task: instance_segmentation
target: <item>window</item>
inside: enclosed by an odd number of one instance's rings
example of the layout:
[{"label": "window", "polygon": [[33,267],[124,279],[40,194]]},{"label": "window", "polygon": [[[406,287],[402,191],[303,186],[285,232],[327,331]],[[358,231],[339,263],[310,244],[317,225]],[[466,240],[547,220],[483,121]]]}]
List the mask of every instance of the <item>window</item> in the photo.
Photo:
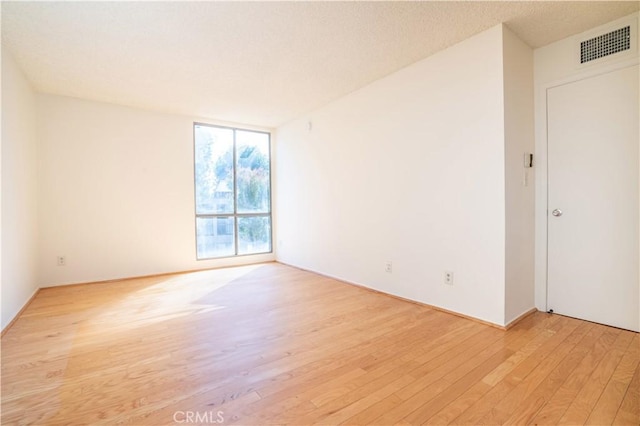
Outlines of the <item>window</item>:
[{"label": "window", "polygon": [[194,123],[195,218],[196,222],[197,259],[203,259],[272,252],[271,233],[270,143],[270,133],[268,133]]},{"label": "window", "polygon": [[221,217],[217,217],[217,235],[233,235],[233,222],[228,220],[227,218]]}]

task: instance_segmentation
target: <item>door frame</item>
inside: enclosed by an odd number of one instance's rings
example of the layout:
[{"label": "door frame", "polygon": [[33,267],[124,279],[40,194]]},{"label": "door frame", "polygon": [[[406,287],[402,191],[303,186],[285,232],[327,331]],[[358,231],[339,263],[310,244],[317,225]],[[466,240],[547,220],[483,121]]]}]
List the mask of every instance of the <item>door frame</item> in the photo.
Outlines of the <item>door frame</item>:
[{"label": "door frame", "polygon": [[535,82],[535,92],[534,96],[535,110],[535,186],[535,270],[535,305],[538,310],[548,312],[548,301],[548,154],[548,93],[549,89],[587,79],[621,69],[640,64],[640,57],[636,56],[618,61],[607,62],[583,69],[563,78],[548,82]]}]

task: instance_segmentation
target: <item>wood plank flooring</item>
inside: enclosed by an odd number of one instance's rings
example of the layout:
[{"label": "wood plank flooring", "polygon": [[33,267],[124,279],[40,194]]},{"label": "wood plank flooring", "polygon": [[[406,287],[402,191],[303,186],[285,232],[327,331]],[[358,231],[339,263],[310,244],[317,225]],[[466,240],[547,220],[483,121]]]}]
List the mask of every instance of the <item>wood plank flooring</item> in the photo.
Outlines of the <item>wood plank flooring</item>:
[{"label": "wood plank flooring", "polygon": [[534,313],[506,331],[283,265],[272,263],[242,267],[99,284],[43,289],[2,339],[2,424],[128,424],[139,425],[206,424],[253,425],[286,424],[414,425],[423,424],[615,424],[638,425],[640,421],[640,347],[639,334],[557,315]]}]

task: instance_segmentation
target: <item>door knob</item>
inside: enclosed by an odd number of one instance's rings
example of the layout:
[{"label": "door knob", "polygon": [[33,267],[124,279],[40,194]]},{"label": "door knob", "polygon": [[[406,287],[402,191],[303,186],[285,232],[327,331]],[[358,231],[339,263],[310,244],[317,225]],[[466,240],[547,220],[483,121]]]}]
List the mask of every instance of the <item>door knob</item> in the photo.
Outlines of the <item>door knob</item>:
[{"label": "door knob", "polygon": [[555,209],[552,211],[552,215],[556,217],[558,217],[562,216],[563,213],[562,212],[560,209]]}]

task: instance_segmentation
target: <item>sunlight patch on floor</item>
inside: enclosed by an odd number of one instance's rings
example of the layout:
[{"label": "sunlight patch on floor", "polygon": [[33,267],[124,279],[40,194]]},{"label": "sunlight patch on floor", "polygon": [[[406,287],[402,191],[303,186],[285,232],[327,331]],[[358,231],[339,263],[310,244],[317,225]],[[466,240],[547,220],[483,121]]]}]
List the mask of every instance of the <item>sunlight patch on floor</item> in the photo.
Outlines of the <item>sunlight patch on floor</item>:
[{"label": "sunlight patch on floor", "polygon": [[[100,308],[83,326],[99,329],[102,334],[108,333],[109,327],[117,328],[118,333],[156,323],[170,320],[187,315],[200,314],[225,309],[225,306],[208,303],[199,303],[204,297],[213,293],[264,266],[265,265],[251,265],[247,266],[192,272],[168,277],[154,284],[126,295],[124,298]],[[136,319],[131,321],[132,316]]]}]

